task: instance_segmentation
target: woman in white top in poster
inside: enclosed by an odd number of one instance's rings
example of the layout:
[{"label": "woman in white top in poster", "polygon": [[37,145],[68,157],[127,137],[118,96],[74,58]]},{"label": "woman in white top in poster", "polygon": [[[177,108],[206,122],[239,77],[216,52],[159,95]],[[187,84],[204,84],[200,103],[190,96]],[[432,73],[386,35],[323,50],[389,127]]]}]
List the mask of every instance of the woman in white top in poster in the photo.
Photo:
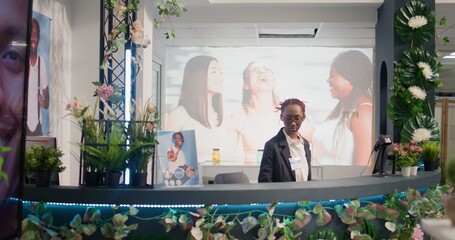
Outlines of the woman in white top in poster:
[{"label": "woman in white top in poster", "polygon": [[[192,58],[187,62],[184,71],[181,91],[178,106],[167,113],[165,117],[165,124],[164,129],[171,131],[194,130],[196,135],[198,161],[211,160],[212,149],[216,148],[220,149],[227,140],[227,132],[222,124],[224,118],[222,93],[224,80],[220,64],[216,58],[209,56],[200,55]],[[221,149],[222,156],[225,152]]]},{"label": "woman in white top in poster", "polygon": [[330,70],[330,75],[327,81],[330,86],[331,96],[339,100],[339,102],[326,119],[315,129],[312,140],[313,148],[313,157],[314,165],[355,165],[364,166],[368,164],[369,156],[372,149],[372,113],[373,109],[371,92],[373,75],[373,66],[369,58],[361,52],[356,50],[351,50],[340,53],[336,56],[332,62]]},{"label": "woman in white top in poster", "polygon": [[234,152],[240,142],[243,146],[243,155],[245,163],[256,163],[257,149],[263,149],[265,142],[275,135],[282,125],[280,122],[280,112],[276,109],[280,107],[280,100],[275,91],[275,80],[273,71],[265,63],[254,61],[249,63],[243,72],[243,88],[242,109],[232,113],[230,119],[229,126],[231,133],[231,152]]}]

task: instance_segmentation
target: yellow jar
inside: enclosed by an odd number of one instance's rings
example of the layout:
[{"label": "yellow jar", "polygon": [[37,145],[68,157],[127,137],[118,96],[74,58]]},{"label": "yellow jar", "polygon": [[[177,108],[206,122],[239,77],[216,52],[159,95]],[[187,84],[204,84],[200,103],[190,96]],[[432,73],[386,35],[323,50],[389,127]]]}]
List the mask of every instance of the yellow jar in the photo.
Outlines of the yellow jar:
[{"label": "yellow jar", "polygon": [[214,148],[212,152],[212,163],[215,164],[220,164],[220,149],[216,148]]}]

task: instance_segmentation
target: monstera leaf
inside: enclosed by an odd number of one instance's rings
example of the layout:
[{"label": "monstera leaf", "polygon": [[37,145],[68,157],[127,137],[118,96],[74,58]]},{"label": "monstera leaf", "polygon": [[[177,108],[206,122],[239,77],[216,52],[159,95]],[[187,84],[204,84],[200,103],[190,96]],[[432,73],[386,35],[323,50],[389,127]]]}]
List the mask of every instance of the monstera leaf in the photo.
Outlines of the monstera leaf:
[{"label": "monstera leaf", "polygon": [[[399,10],[395,19],[395,26],[396,32],[399,37],[403,42],[407,43],[411,43],[411,46],[416,45],[420,46],[429,41],[434,37],[435,29],[435,15],[434,11],[427,6],[423,1],[417,0],[411,0],[402,7]],[[412,27],[408,25],[410,19],[417,16],[421,16],[427,18],[427,23],[421,27],[412,29]]]},{"label": "monstera leaf", "polygon": [[[432,55],[428,52],[420,48],[411,48],[404,51],[399,61],[400,67],[403,70],[400,73],[400,79],[402,84],[406,87],[415,85],[423,87],[426,90],[433,89],[439,86],[441,83],[438,72],[439,72],[439,64],[437,61],[436,57]],[[418,65],[418,63],[426,63],[431,68],[432,74],[431,78],[427,79],[424,77],[422,69]]]},{"label": "monstera leaf", "polygon": [[401,132],[401,141],[404,142],[409,142],[412,140],[412,136],[415,130],[420,128],[424,128],[429,130],[431,133],[430,141],[439,141],[440,139],[440,132],[438,123],[434,118],[421,114],[410,119],[405,123]]},{"label": "monstera leaf", "polygon": [[388,103],[387,108],[387,113],[389,118],[395,126],[401,126],[405,124],[408,120],[409,119],[418,114],[422,112],[423,110],[422,104],[413,104],[410,100],[396,95],[392,95]]}]

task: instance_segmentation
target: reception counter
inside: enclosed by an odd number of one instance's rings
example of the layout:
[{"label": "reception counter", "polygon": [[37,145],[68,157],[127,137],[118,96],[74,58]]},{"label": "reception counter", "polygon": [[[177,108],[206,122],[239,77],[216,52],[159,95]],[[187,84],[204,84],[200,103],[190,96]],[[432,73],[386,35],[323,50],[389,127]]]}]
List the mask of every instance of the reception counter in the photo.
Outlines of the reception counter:
[{"label": "reception counter", "polygon": [[358,198],[388,194],[395,190],[404,191],[408,188],[419,189],[437,185],[440,179],[440,170],[427,172],[419,171],[417,176],[411,177],[393,176],[383,177],[365,176],[342,179],[313,181],[298,183],[291,182],[281,183],[223,184],[186,188],[142,188],[121,187],[117,188],[72,186],[52,186],[48,188],[37,188],[33,186],[25,185],[22,198],[27,201],[38,201],[64,203],[120,204],[131,204],[137,205],[141,204],[162,205],[195,204],[241,204],[283,202],[310,201],[323,201]]}]

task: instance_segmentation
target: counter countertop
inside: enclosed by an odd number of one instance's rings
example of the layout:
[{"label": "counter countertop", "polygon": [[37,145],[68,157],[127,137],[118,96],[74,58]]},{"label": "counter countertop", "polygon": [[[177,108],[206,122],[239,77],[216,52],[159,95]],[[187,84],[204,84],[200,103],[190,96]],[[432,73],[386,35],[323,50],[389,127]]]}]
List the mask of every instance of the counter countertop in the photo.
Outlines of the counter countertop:
[{"label": "counter countertop", "polygon": [[158,204],[162,205],[173,204],[235,204],[268,203],[276,201],[283,202],[308,201],[317,201],[358,198],[387,194],[395,190],[404,191],[408,188],[420,189],[438,184],[440,177],[440,169],[431,172],[419,171],[417,176],[413,177],[392,176],[382,177],[365,176],[342,179],[300,182],[245,184],[227,184],[207,185],[198,187],[180,188],[141,188],[121,187],[117,188],[72,186],[52,186],[48,188],[37,188],[33,186],[25,185],[22,198],[27,201],[37,201],[71,203],[125,204]]}]

